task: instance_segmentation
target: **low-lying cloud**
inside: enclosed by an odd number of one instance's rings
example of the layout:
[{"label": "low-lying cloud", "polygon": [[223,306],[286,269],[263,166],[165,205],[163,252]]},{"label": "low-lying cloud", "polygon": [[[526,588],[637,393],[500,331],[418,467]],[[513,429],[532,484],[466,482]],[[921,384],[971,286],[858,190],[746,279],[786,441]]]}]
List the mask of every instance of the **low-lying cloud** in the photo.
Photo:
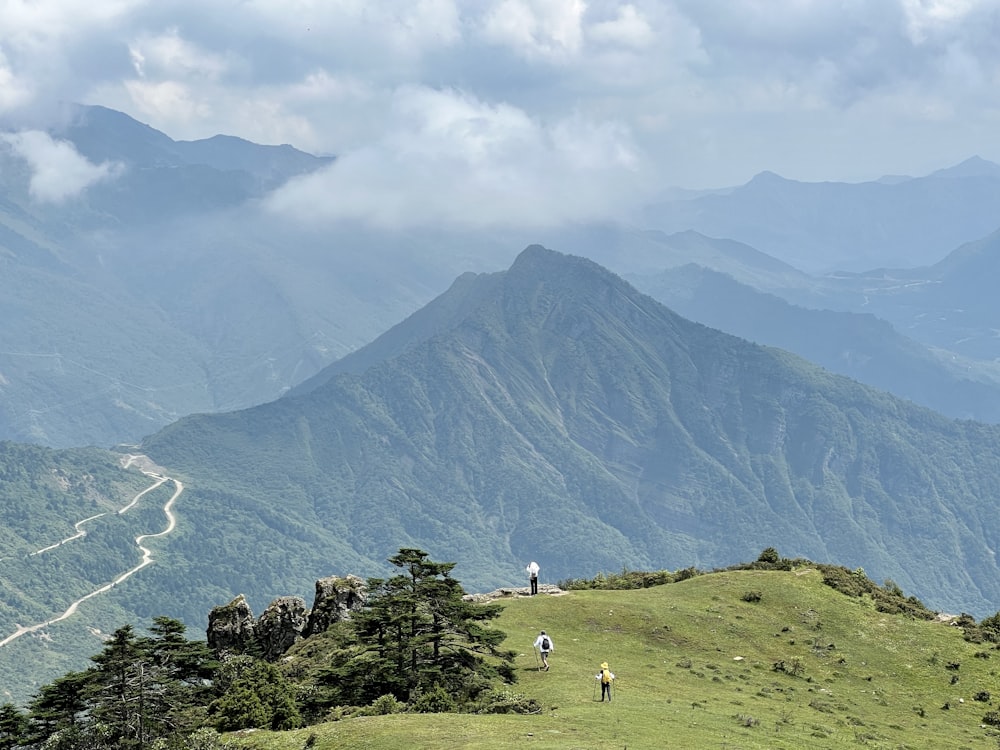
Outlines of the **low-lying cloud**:
[{"label": "low-lying cloud", "polygon": [[627,128],[613,121],[593,122],[577,115],[545,123],[510,105],[490,105],[457,91],[408,88],[397,93],[388,124],[378,141],[344,154],[324,170],[288,183],[269,198],[268,207],[274,211],[316,221],[350,219],[387,227],[448,224],[468,227],[511,224],[542,226],[574,221],[618,218],[627,207],[636,205],[638,186],[644,181],[641,160]]},{"label": "low-lying cloud", "polygon": [[40,202],[61,203],[76,197],[92,184],[114,177],[118,171],[118,165],[106,162],[97,166],[78,153],[71,143],[54,139],[46,133],[34,129],[15,133],[0,133],[0,142],[7,144],[12,152],[27,162],[31,170],[29,189],[32,198]]}]

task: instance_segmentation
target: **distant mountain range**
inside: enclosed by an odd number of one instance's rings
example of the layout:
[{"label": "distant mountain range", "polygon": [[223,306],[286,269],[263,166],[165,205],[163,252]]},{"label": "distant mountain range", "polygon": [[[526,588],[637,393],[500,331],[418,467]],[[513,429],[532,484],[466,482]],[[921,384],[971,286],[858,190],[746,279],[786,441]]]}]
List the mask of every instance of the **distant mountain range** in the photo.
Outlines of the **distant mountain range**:
[{"label": "distant mountain range", "polygon": [[[521,581],[526,560],[539,560],[545,582],[609,571],[718,566],[752,559],[765,547],[779,545],[784,554],[864,568],[876,580],[890,579],[934,608],[985,616],[1000,602],[1000,576],[994,551],[1000,538],[1000,426],[957,421],[819,368],[785,351],[761,346],[687,320],[590,260],[531,246],[504,272],[462,275],[445,293],[368,345],[320,372],[284,397],[243,411],[185,417],[143,441],[141,450],[185,486],[174,532],[154,544],[155,563],[83,608],[81,615],[47,627],[45,640],[23,637],[0,650],[0,675],[26,663],[66,670],[67,652],[92,653],[95,639],[115,616],[134,622],[165,613],[200,629],[208,610],[242,592],[259,612],[277,591],[308,597],[316,578],[332,574],[382,575],[386,558],[402,546],[421,547],[437,559],[459,562],[467,590],[487,590]],[[9,490],[4,536],[13,550],[33,550],[71,535],[72,523],[113,505],[113,461],[100,452],[65,455],[8,445],[0,489]],[[111,579],[136,556],[134,536],[163,529],[162,498],[151,497],[135,517],[110,514],[84,540],[0,564],[7,588],[40,612],[57,611],[81,591]],[[25,618],[14,602],[0,612],[5,634]],[[65,533],[40,534],[38,518],[55,530],[54,507],[67,518]]]},{"label": "distant mountain range", "polygon": [[[366,342],[432,297],[456,274],[450,266],[445,272],[417,236],[384,238],[357,227],[336,234],[287,222],[264,211],[258,201],[277,184],[332,163],[285,146],[267,147],[223,136],[195,142],[178,142],[122,114],[98,107],[71,107],[64,125],[26,145],[16,139],[0,140],[0,363],[0,438],[60,446],[133,442],[185,414],[243,407],[273,399],[333,360]],[[67,143],[91,168],[107,167],[107,177],[61,199],[39,196],[30,157],[68,158],[52,144]]]},{"label": "distant mountain range", "polygon": [[[898,582],[935,605],[983,611],[1000,596],[992,550],[999,529],[993,498],[1000,479],[1000,427],[958,422],[832,374],[778,350],[767,349],[685,320],[589,261],[532,246],[503,274],[462,277],[445,295],[371,344],[276,402],[233,414],[184,418],[143,443],[153,460],[189,476],[198,529],[211,528],[214,507],[239,508],[240,518],[270,518],[271,542],[284,549],[312,549],[317,536],[327,540],[305,554],[339,567],[382,558],[404,542],[461,562],[473,587],[490,587],[518,579],[524,559],[539,559],[551,579],[589,569],[726,564],[776,540],[813,560],[841,559]],[[249,591],[258,572],[212,552],[211,574]]]},{"label": "distant mountain range", "polygon": [[[997,255],[995,196],[1000,168],[977,158],[922,178],[897,178],[857,185],[799,183],[764,174],[744,186],[672,199],[647,209],[647,228],[607,225],[459,232],[443,228],[393,232],[353,225],[311,226],[265,211],[260,202],[276,185],[336,162],[282,146],[263,146],[226,136],[184,143],[106,108],[68,105],[61,124],[44,135],[105,175],[62,199],[39,197],[25,144],[0,137],[0,421],[0,438],[60,447],[132,443],[187,414],[238,409],[273,400],[421,308],[460,273],[505,269],[520,249],[533,242],[593,259],[694,319],[763,343],[787,348],[826,367],[961,418],[997,421],[997,298],[987,287]],[[691,265],[729,276],[745,288],[732,294],[693,272]],[[820,317],[802,308],[864,314]],[[839,274],[805,273],[804,269],[846,268]],[[896,259],[900,270],[866,271]]]},{"label": "distant mountain range", "polygon": [[837,270],[859,271],[880,267],[907,267],[931,265],[959,245],[980,239],[998,228],[996,208],[1000,203],[1000,166],[974,156],[959,165],[917,178],[901,177],[865,183],[806,183],[789,180],[770,172],[762,172],[745,185],[726,190],[668,200],[647,208],[644,215],[647,226],[670,233],[692,229],[707,235],[741,241],[810,273]]}]

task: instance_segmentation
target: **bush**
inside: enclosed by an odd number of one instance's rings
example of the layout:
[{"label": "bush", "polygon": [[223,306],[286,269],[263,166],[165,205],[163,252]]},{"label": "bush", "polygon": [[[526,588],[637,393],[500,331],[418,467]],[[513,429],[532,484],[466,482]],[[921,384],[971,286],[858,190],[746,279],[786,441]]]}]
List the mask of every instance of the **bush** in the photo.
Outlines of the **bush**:
[{"label": "bush", "polygon": [[398,713],[402,713],[405,709],[405,704],[401,702],[394,696],[390,694],[384,694],[372,702],[370,706],[370,713],[373,715],[385,715]]},{"label": "bush", "polygon": [[773,665],[773,671],[785,673],[797,677],[802,676],[806,670],[800,659],[794,658],[789,661],[780,660]]},{"label": "bush", "polygon": [[457,704],[453,697],[441,686],[439,685],[423,693],[410,703],[410,709],[418,713],[449,713],[457,711]]},{"label": "bush", "polygon": [[758,558],[758,562],[773,564],[779,562],[780,557],[776,549],[772,547],[768,547],[763,550]]},{"label": "bush", "polygon": [[509,690],[491,691],[479,705],[475,712],[481,714],[505,714],[509,713],[528,714],[533,714],[541,712],[541,705],[537,700]]}]

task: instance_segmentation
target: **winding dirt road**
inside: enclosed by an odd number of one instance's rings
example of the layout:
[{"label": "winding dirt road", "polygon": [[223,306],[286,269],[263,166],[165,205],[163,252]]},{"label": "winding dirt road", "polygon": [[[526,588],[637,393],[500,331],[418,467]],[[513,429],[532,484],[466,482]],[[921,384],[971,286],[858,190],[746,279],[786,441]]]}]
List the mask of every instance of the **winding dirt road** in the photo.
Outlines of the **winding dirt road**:
[{"label": "winding dirt road", "polygon": [[[156,480],[153,484],[140,492],[125,506],[117,511],[118,516],[123,514],[136,505],[142,496],[167,482],[173,482],[175,490],[162,508],[168,522],[164,530],[156,533],[139,535],[135,539],[135,544],[142,553],[142,560],[138,565],[124,572],[110,582],[103,585],[71,603],[63,613],[46,621],[27,626],[18,625],[17,630],[0,641],[0,648],[27,634],[38,631],[72,616],[83,602],[110,590],[140,570],[153,562],[152,552],[143,544],[146,540],[166,536],[176,528],[176,519],[171,508],[183,491],[183,484],[179,481],[142,466],[152,466],[147,457],[137,454],[129,454],[123,461],[123,468],[127,469],[133,464],[139,465],[143,474]],[[81,525],[107,514],[102,513],[75,523],[77,534],[29,554],[36,555],[55,549],[68,542],[86,535]]]}]

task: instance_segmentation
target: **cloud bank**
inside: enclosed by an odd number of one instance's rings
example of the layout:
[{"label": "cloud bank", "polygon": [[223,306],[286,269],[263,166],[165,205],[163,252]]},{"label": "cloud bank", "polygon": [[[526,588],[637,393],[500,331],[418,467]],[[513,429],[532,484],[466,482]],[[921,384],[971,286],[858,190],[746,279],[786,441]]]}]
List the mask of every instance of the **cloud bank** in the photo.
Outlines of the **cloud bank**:
[{"label": "cloud bank", "polygon": [[370,215],[379,222],[404,223],[419,215],[450,221],[492,222],[503,207],[515,220],[538,221],[541,213],[567,217],[605,215],[653,186],[714,187],[742,183],[766,168],[798,180],[873,179],[884,173],[923,173],[977,154],[1000,162],[1000,10],[998,0],[494,0],[282,0],[247,0],[238,4],[118,0],[90,4],[76,0],[9,0],[0,7],[0,118],[24,122],[62,100],[98,104],[122,110],[180,140],[223,133],[340,156],[335,168],[275,195],[271,207],[297,211],[308,190],[318,191],[313,213],[334,217]]},{"label": "cloud bank", "polygon": [[77,196],[93,184],[113,177],[118,171],[118,166],[110,163],[93,164],[79,154],[71,143],[54,139],[45,132],[34,130],[27,130],[15,133],[0,133],[0,142],[6,143],[15,154],[27,162],[31,171],[29,190],[33,199],[45,203],[62,203]]},{"label": "cloud bank", "polygon": [[[635,204],[640,162],[626,128],[613,122],[597,123],[573,116],[547,124],[510,105],[489,105],[456,91],[407,88],[396,93],[390,118],[379,140],[346,153],[325,170],[290,182],[271,197],[268,205],[272,210],[311,220],[338,219],[367,220],[382,226],[399,227],[417,223],[474,226],[507,224],[514,216],[521,225],[544,225],[617,216]],[[612,193],[607,188],[617,183],[618,189]]]}]

